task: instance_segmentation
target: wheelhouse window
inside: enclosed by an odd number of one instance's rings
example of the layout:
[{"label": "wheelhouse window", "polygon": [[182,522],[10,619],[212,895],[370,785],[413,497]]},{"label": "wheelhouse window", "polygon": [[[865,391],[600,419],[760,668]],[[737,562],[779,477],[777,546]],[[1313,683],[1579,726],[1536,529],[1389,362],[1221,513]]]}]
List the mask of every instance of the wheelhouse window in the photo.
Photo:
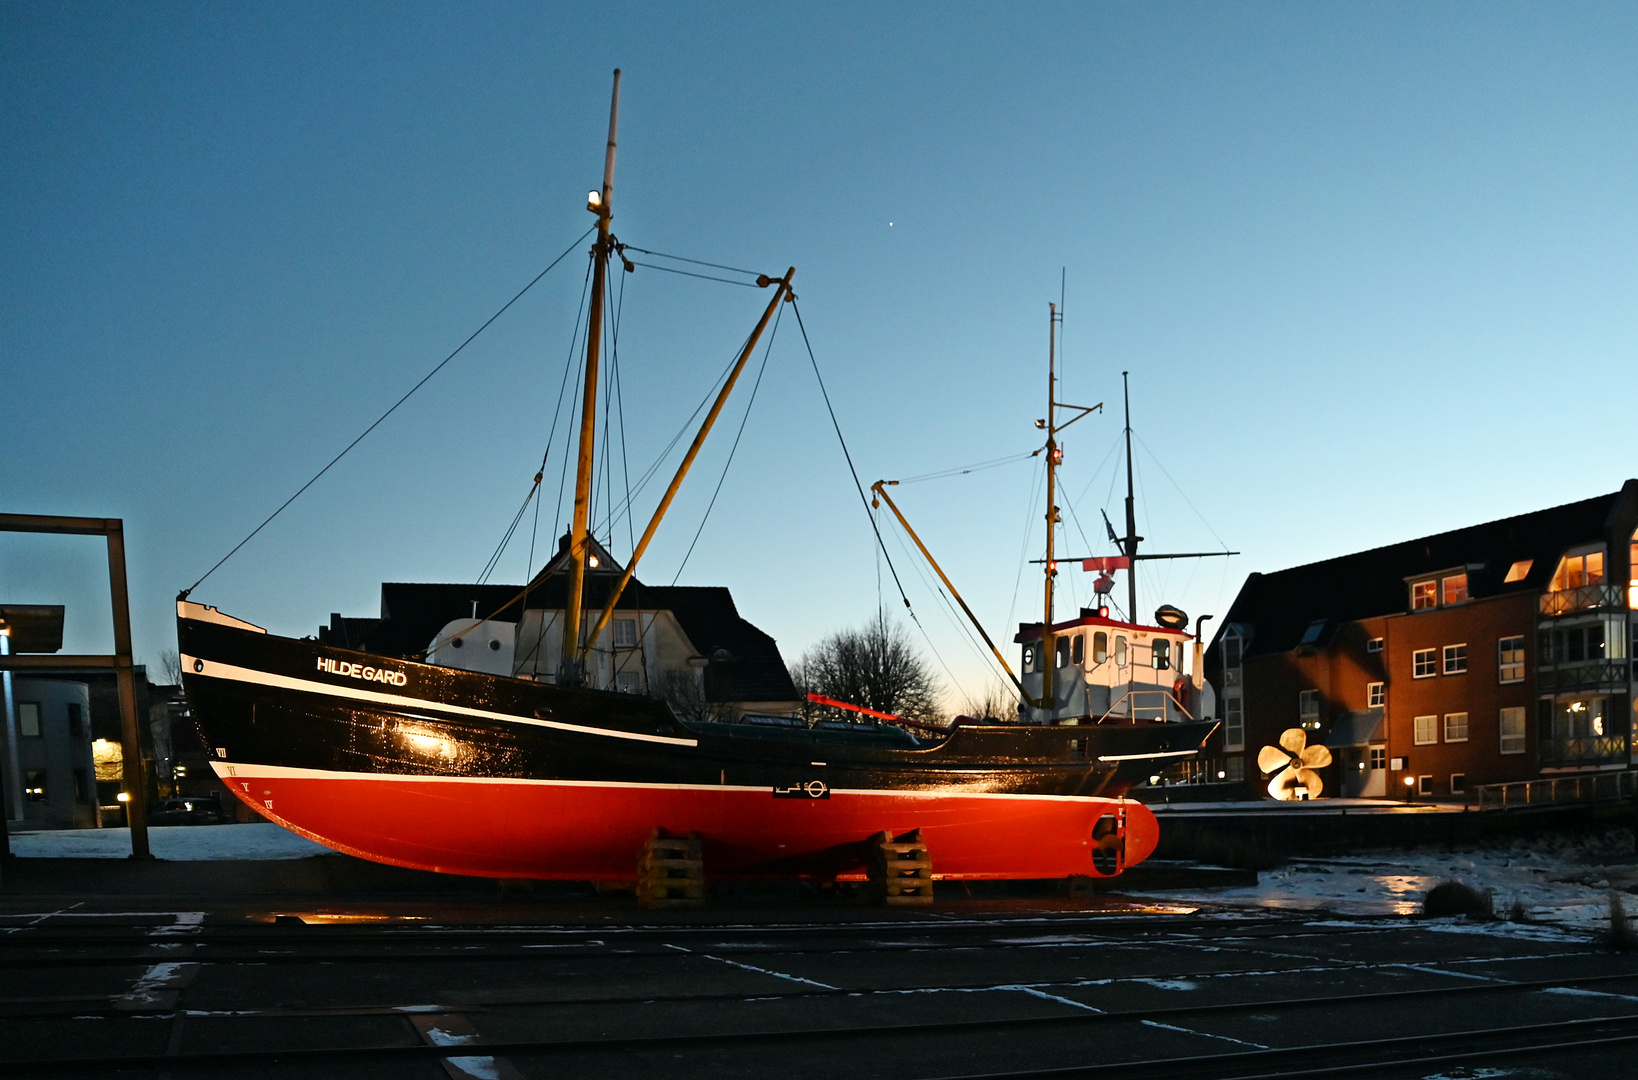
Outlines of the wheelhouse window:
[{"label": "wheelhouse window", "polygon": [[1499,710],[1499,752],[1504,755],[1524,754],[1526,749],[1525,740],[1526,709],[1522,707],[1510,707]]},{"label": "wheelhouse window", "polygon": [[1437,649],[1428,648],[1413,651],[1413,677],[1418,679],[1433,677],[1437,672]]},{"label": "wheelhouse window", "polygon": [[1468,669],[1467,645],[1463,644],[1448,645],[1443,647],[1443,673],[1448,675],[1465,673]]},{"label": "wheelhouse window", "polygon": [[1070,666],[1070,640],[1065,637],[1059,637],[1055,642],[1055,650],[1056,668],[1064,668]]},{"label": "wheelhouse window", "polygon": [[1122,635],[1116,635],[1115,642],[1115,662],[1117,666],[1122,667],[1127,666],[1129,660],[1128,653],[1128,643],[1126,637]]},{"label": "wheelhouse window", "polygon": [[1413,611],[1428,610],[1437,607],[1437,583],[1433,580],[1414,582],[1411,587],[1411,607]]},{"label": "wheelhouse window", "polygon": [[1463,742],[1468,741],[1468,713],[1464,712],[1446,714],[1444,720],[1444,741],[1448,743]]},{"label": "wheelhouse window", "polygon": [[1522,682],[1525,674],[1525,664],[1524,637],[1520,635],[1501,638],[1498,642],[1498,681],[1503,684]]},{"label": "wheelhouse window", "polygon": [[1439,717],[1436,715],[1416,716],[1413,722],[1414,726],[1413,737],[1415,745],[1430,745],[1438,742],[1438,725]]},{"label": "wheelhouse window", "polygon": [[1023,650],[1022,665],[1024,673],[1033,673],[1037,671],[1037,663],[1039,648],[1036,644],[1026,644]]},{"label": "wheelhouse window", "polygon": [[1385,706],[1385,684],[1381,682],[1372,682],[1367,684],[1367,702],[1368,708],[1381,708]]},{"label": "wheelhouse window", "polygon": [[1441,579],[1442,602],[1445,606],[1459,605],[1466,602],[1468,598],[1468,580],[1466,572],[1445,577]]},{"label": "wheelhouse window", "polygon": [[1170,642],[1165,639],[1158,639],[1153,643],[1152,650],[1153,667],[1157,670],[1166,670],[1171,667],[1170,650]]},{"label": "wheelhouse window", "polygon": [[1073,666],[1083,666],[1085,661],[1085,634],[1075,634],[1071,640],[1071,662]]},{"label": "wheelhouse window", "polygon": [[1093,662],[1098,665],[1106,662],[1108,658],[1108,636],[1106,632],[1098,631],[1093,634]]}]

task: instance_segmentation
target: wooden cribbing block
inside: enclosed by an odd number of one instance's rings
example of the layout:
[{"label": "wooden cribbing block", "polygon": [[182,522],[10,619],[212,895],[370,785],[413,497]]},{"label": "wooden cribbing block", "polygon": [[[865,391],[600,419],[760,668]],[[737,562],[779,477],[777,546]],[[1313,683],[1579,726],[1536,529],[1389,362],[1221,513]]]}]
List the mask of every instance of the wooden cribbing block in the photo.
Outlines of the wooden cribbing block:
[{"label": "wooden cribbing block", "polygon": [[646,843],[638,861],[636,894],[639,904],[646,908],[669,907],[698,907],[704,905],[705,889],[700,837],[697,833],[684,837],[668,837],[656,828]]},{"label": "wooden cribbing block", "polygon": [[888,832],[882,832],[870,841],[867,861],[868,879],[868,893],[876,902],[889,905],[931,904],[933,897],[932,864],[929,851],[918,829],[896,839]]}]

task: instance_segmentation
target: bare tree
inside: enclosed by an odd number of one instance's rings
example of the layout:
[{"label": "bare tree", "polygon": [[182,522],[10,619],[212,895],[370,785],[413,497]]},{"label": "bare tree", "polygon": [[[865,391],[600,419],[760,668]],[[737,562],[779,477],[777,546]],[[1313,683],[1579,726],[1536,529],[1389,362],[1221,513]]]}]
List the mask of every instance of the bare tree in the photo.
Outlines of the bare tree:
[{"label": "bare tree", "polygon": [[[943,719],[938,704],[941,688],[939,679],[911,642],[908,632],[898,623],[879,618],[859,628],[837,632],[808,650],[791,672],[801,694],[817,693],[853,704],[915,720],[936,723]],[[823,713],[816,709],[809,712],[810,720]]]},{"label": "bare tree", "polygon": [[182,667],[178,651],[174,649],[164,649],[159,653],[160,667],[168,684],[180,687],[182,680]]},{"label": "bare tree", "polygon": [[994,719],[1005,721],[1018,721],[1020,700],[1016,688],[1009,684],[992,680],[979,695],[966,697],[963,707],[964,714],[979,720]]}]

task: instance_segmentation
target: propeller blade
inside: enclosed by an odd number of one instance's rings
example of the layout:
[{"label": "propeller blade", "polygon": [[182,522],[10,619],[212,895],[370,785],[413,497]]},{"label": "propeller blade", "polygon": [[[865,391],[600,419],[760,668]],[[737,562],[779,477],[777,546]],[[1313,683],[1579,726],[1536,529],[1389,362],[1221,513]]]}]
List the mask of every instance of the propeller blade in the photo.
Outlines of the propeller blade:
[{"label": "propeller blade", "polygon": [[1272,773],[1289,766],[1291,758],[1290,754],[1278,747],[1272,746],[1263,746],[1258,754],[1257,763],[1260,771],[1264,773]]},{"label": "propeller blade", "polygon": [[1300,728],[1285,729],[1279,737],[1279,745],[1294,755],[1301,753],[1306,745],[1307,741],[1307,733]]},{"label": "propeller blade", "polygon": [[1295,799],[1295,795],[1292,789],[1292,783],[1296,780],[1297,772],[1294,768],[1287,767],[1279,773],[1269,782],[1267,790],[1272,798],[1281,801],[1291,801]]},{"label": "propeller blade", "polygon": [[1326,767],[1332,764],[1333,759],[1330,749],[1322,745],[1311,745],[1300,752],[1299,756],[1302,766],[1308,769],[1317,769]]},{"label": "propeller blade", "polygon": [[1323,791],[1323,781],[1319,774],[1308,768],[1296,770],[1299,784],[1306,787],[1309,799],[1318,799]]}]

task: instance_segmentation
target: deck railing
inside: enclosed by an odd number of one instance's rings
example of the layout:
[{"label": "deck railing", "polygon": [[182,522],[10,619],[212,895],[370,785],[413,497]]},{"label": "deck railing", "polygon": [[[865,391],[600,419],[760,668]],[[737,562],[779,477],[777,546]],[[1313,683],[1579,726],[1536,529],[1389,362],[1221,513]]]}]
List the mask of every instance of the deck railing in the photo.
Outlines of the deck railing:
[{"label": "deck railing", "polygon": [[1624,591],[1620,585],[1596,584],[1541,594],[1539,601],[1539,611],[1542,616],[1552,617],[1601,608],[1619,608],[1625,604]]},{"label": "deck railing", "polygon": [[1627,800],[1638,797],[1638,771],[1592,773],[1535,780],[1476,786],[1470,793],[1470,804],[1477,809],[1515,809],[1524,807]]}]

